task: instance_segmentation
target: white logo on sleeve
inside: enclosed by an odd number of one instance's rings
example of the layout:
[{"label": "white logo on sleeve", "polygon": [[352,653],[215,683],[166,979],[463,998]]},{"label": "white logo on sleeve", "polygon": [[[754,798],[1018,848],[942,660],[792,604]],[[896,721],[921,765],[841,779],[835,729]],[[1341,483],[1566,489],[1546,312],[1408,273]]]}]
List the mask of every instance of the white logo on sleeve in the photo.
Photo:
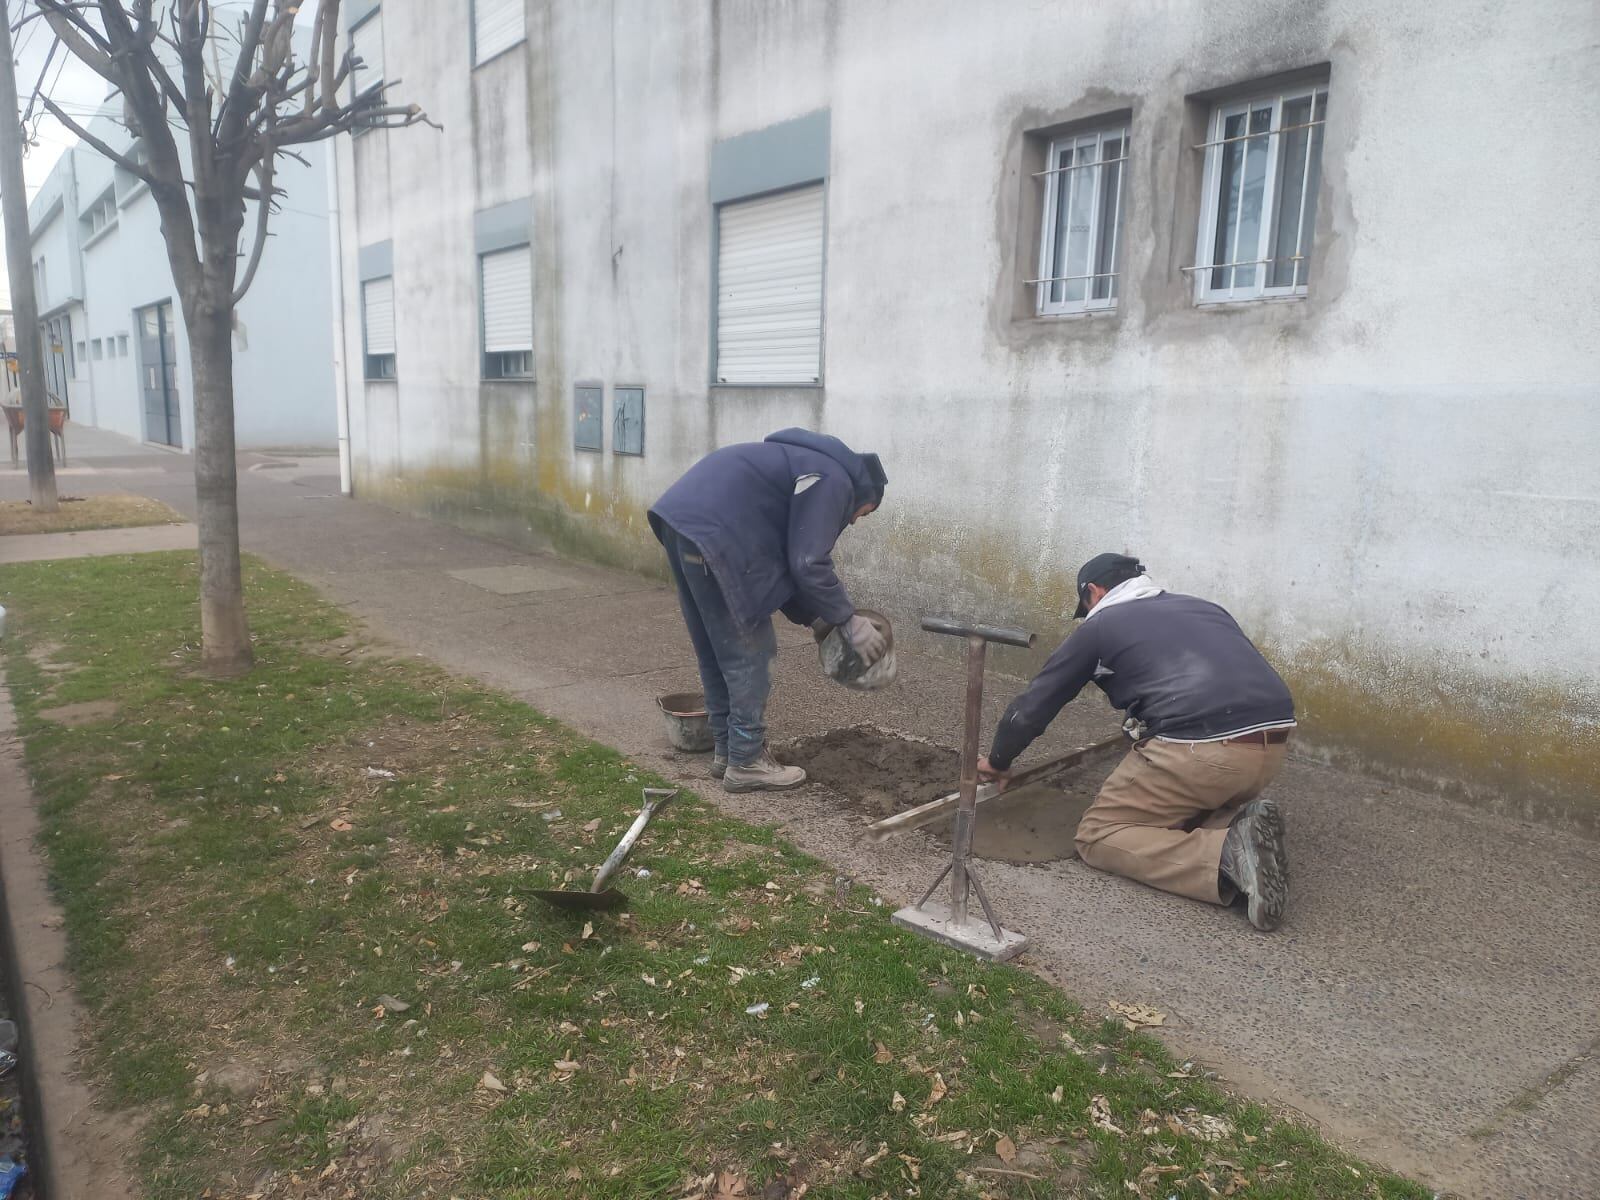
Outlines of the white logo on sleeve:
[{"label": "white logo on sleeve", "polygon": [[821,479],[820,473],[810,473],[799,477],[795,480],[794,494],[798,495],[803,493]]}]

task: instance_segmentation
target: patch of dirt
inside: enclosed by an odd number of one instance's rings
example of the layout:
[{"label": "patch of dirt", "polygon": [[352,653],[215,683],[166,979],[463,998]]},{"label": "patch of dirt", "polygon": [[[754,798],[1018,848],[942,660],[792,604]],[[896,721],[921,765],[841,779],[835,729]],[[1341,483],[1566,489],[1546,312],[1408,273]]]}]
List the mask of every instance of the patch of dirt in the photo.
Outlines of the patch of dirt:
[{"label": "patch of dirt", "polygon": [[[876,820],[944,796],[959,787],[959,753],[941,746],[898,736],[869,726],[854,726],[791,742],[781,750],[782,760],[806,767],[810,779],[842,795],[853,806]],[[1076,856],[1073,839],[1077,823],[1104,781],[1107,754],[1070,768],[1046,782],[1031,783],[981,805],[974,833],[973,853],[980,858],[1024,865],[1048,863]],[[950,824],[945,822],[928,828],[938,840],[949,845]]]},{"label": "patch of dirt", "polygon": [[1008,1162],[995,1155],[974,1158],[964,1169],[972,1173],[976,1182],[991,1189],[1013,1182],[1028,1180],[1047,1180],[1053,1184],[1051,1194],[1057,1196],[1075,1196],[1086,1177],[1077,1161],[1078,1155],[1074,1153],[1070,1162],[1058,1162],[1050,1147],[1059,1139],[1027,1141],[1015,1147],[1015,1153]]},{"label": "patch of dirt", "polygon": [[435,723],[397,716],[364,731],[344,743],[320,748],[316,755],[318,771],[345,780],[354,778],[368,785],[380,785],[392,777],[399,778],[425,769],[430,775],[449,770],[469,756],[483,756],[505,748],[505,740],[476,721],[458,718]]},{"label": "patch of dirt", "polygon": [[780,760],[805,767],[811,782],[819,783],[839,793],[856,808],[877,819],[930,801],[955,789],[959,783],[959,753],[941,746],[894,735],[868,726],[853,726],[790,742],[779,749]]},{"label": "patch of dirt", "polygon": [[38,715],[43,719],[69,727],[77,727],[111,719],[120,712],[120,703],[109,700],[99,700],[63,705],[39,711]]},{"label": "patch of dirt", "polygon": [[32,646],[27,653],[27,657],[43,672],[50,674],[64,674],[78,669],[75,664],[57,661],[57,656],[66,649],[62,644],[54,642],[45,642]]},{"label": "patch of dirt", "polygon": [[35,513],[30,502],[25,500],[0,502],[0,535],[43,533],[180,523],[185,519],[164,503],[147,497],[118,493],[110,493],[85,497],[60,496],[60,508],[55,513]]}]

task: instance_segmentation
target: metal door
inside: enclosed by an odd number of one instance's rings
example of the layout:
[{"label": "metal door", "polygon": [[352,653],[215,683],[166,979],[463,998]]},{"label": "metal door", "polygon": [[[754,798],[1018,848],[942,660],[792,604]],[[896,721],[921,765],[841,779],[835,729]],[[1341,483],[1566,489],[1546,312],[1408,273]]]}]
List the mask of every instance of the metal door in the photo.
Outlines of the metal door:
[{"label": "metal door", "polygon": [[181,447],[181,426],[176,371],[176,346],[171,302],[167,302],[138,310],[138,322],[146,441]]},{"label": "metal door", "polygon": [[71,355],[71,325],[70,316],[62,315],[46,321],[44,344],[44,361],[48,407],[66,409],[70,408],[69,399],[68,381],[72,372]]}]

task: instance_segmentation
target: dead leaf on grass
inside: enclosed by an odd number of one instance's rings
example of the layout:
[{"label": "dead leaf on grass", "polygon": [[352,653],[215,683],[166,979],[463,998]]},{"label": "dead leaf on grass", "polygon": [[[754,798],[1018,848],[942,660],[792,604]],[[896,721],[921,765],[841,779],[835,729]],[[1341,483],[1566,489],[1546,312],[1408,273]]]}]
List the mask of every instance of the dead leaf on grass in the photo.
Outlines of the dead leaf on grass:
[{"label": "dead leaf on grass", "polygon": [[553,1065],[555,1070],[565,1073],[575,1073],[581,1069],[581,1064],[575,1061],[567,1059],[559,1059],[554,1061]]},{"label": "dead leaf on grass", "polygon": [[590,938],[593,934],[594,927],[592,923],[586,922],[583,928],[580,941]]},{"label": "dead leaf on grass", "polygon": [[747,1181],[743,1176],[731,1171],[724,1171],[719,1174],[717,1182],[717,1189],[712,1200],[741,1200],[749,1195]]},{"label": "dead leaf on grass", "polygon": [[331,830],[339,832],[346,832],[353,829],[352,823],[342,818],[336,818],[328,823]]},{"label": "dead leaf on grass", "polygon": [[1008,1135],[1003,1135],[996,1141],[994,1149],[996,1155],[1001,1161],[1009,1166],[1015,1161],[1018,1155],[1017,1147],[1012,1139]]},{"label": "dead leaf on grass", "polygon": [[881,1142],[876,1152],[864,1159],[857,1171],[857,1174],[863,1174],[871,1167],[889,1155],[889,1149],[886,1143]]},{"label": "dead leaf on grass", "polygon": [[893,1061],[893,1054],[881,1041],[875,1043],[875,1047],[874,1062],[880,1065],[887,1065]]},{"label": "dead leaf on grass", "polygon": [[596,818],[584,824],[583,828],[583,832],[592,834],[598,830],[601,824],[601,818]]},{"label": "dead leaf on grass", "polygon": [[1122,1136],[1124,1131],[1112,1121],[1109,1103],[1104,1095],[1096,1095],[1091,1098],[1088,1109],[1091,1122],[1095,1128]]},{"label": "dead leaf on grass", "polygon": [[1064,1085],[1058,1085],[1050,1095],[1051,1101],[1056,1104],[1060,1104],[1064,1098]]},{"label": "dead leaf on grass", "polygon": [[948,1094],[948,1089],[940,1073],[936,1071],[933,1076],[933,1084],[927,1102],[927,1107],[931,1107],[936,1104]]},{"label": "dead leaf on grass", "polygon": [[482,1089],[500,1093],[504,1093],[509,1089],[494,1075],[492,1071],[486,1070],[480,1079],[478,1086]]},{"label": "dead leaf on grass", "polygon": [[894,1092],[890,1105],[891,1110],[897,1113],[902,1112],[906,1106],[906,1101],[903,1095],[898,1090]]}]

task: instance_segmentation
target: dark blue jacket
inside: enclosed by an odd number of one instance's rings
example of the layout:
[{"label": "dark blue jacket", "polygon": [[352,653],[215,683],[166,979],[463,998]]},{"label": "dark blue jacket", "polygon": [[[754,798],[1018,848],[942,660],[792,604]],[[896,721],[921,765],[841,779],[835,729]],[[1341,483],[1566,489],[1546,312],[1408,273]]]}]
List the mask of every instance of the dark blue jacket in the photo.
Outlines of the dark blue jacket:
[{"label": "dark blue jacket", "polygon": [[771,435],[762,442],[730,445],[706,455],[665,492],[648,512],[653,531],[661,538],[663,524],[694,544],[707,562],[734,617],[752,629],[779,610],[796,623],[809,624],[818,618],[841,625],[856,611],[832,567],[831,552],[838,537],[860,505],[882,501],[884,477],[875,455],[859,455],[837,438],[791,428]]},{"label": "dark blue jacket", "polygon": [[1008,708],[996,731],[989,758],[994,767],[1004,770],[1091,681],[1100,687],[1113,706],[1145,724],[1148,735],[1199,741],[1292,724],[1296,714],[1289,689],[1224,608],[1193,596],[1165,592],[1092,612],[1052,655],[1042,670]]}]

